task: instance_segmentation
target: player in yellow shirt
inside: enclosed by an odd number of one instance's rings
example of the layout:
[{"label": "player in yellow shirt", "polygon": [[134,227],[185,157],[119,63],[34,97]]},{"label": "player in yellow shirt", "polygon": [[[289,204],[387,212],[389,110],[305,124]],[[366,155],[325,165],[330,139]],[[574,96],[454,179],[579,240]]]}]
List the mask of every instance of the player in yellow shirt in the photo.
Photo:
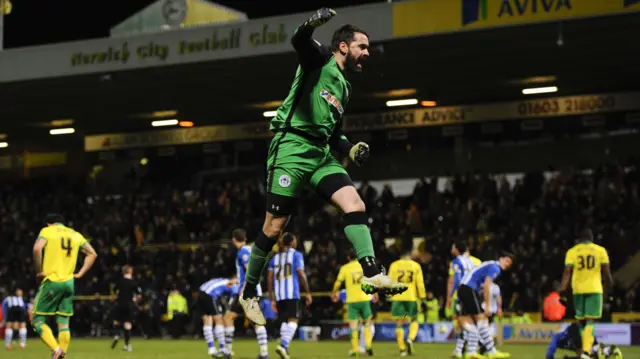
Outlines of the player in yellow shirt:
[{"label": "player in yellow shirt", "polygon": [[457,335],[456,347],[452,356],[455,358],[462,358],[464,348],[466,341],[464,335],[464,331],[457,319],[459,307],[457,303],[457,289],[463,276],[467,272],[480,265],[483,261],[471,255],[466,242],[462,240],[454,243],[452,247],[451,253],[454,259],[450,264],[449,275],[447,286],[447,298],[445,308],[447,317],[451,316],[454,324],[454,329]]},{"label": "player in yellow shirt", "polygon": [[[97,255],[94,249],[81,234],[62,224],[63,220],[62,216],[57,214],[49,214],[45,220],[46,226],[40,232],[33,249],[37,276],[42,282],[35,299],[32,326],[45,343],[53,352],[52,359],[65,358],[70,343],[69,320],[73,313],[74,279],[83,277],[95,262]],[[51,329],[46,323],[46,316],[56,316],[56,321],[58,325],[58,340],[54,337]],[[83,252],[85,259],[82,267],[79,272],[74,274],[79,251]]]},{"label": "player in yellow shirt", "polygon": [[349,353],[350,356],[359,356],[359,324],[363,325],[363,329],[365,340],[365,344],[366,350],[369,355],[373,355],[372,344],[371,322],[372,318],[371,301],[372,297],[362,291],[361,285],[364,276],[362,266],[357,260],[354,252],[350,251],[347,257],[349,262],[341,267],[338,276],[334,285],[332,299],[336,303],[339,299],[339,292],[344,282],[346,290],[347,316],[349,322],[351,343],[352,349]]},{"label": "player in yellow shirt", "polygon": [[608,254],[605,248],[593,243],[593,235],[590,229],[586,228],[580,232],[580,242],[570,249],[566,254],[565,267],[561,284],[559,289],[561,293],[567,289],[570,278],[575,310],[575,317],[582,327],[582,358],[589,358],[589,354],[594,342],[593,321],[601,318],[603,305],[603,289],[602,278],[604,273],[606,288],[610,289],[613,283],[613,279],[610,271]]},{"label": "player in yellow shirt", "polygon": [[[414,351],[414,342],[417,336],[419,329],[419,325],[417,320],[418,308],[418,300],[423,301],[426,297],[426,292],[423,274],[420,264],[411,259],[411,249],[403,257],[391,264],[389,271],[389,277],[400,283],[406,284],[408,288],[404,293],[396,295],[391,298],[391,314],[396,323],[396,334],[401,356],[411,355]],[[410,321],[410,325],[408,337],[405,342],[404,329],[407,317]]]}]

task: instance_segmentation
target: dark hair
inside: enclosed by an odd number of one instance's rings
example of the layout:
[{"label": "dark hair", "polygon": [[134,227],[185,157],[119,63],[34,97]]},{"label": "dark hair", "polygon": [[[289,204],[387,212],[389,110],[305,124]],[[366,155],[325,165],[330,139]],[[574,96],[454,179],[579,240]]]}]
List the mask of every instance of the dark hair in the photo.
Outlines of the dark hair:
[{"label": "dark hair", "polygon": [[585,241],[593,241],[593,234],[590,228],[583,228],[580,232],[580,240]]},{"label": "dark hair", "polygon": [[236,229],[235,228],[232,232],[232,238],[240,242],[245,242],[247,238],[247,235],[245,230],[240,228]]},{"label": "dark hair", "polygon": [[357,258],[355,250],[351,249],[348,249],[346,253],[347,260],[351,261]]},{"label": "dark hair", "polygon": [[44,220],[45,224],[47,224],[64,223],[64,219],[62,215],[55,213],[50,213],[46,215]]},{"label": "dark hair", "polygon": [[368,37],[369,36],[365,31],[358,27],[350,24],[346,24],[337,29],[333,34],[332,38],[331,47],[331,51],[334,52],[339,50],[340,43],[345,42],[347,45],[354,41],[356,33],[361,33]]},{"label": "dark hair", "polygon": [[516,257],[515,254],[514,254],[510,252],[505,251],[501,253],[500,258],[507,257],[508,257],[513,261],[515,261]]},{"label": "dark hair", "polygon": [[465,240],[459,240],[454,243],[454,246],[461,254],[467,252],[468,248],[467,244]]},{"label": "dark hair", "polygon": [[294,235],[288,232],[286,232],[282,234],[281,239],[283,244],[287,246],[291,244],[296,238]]}]

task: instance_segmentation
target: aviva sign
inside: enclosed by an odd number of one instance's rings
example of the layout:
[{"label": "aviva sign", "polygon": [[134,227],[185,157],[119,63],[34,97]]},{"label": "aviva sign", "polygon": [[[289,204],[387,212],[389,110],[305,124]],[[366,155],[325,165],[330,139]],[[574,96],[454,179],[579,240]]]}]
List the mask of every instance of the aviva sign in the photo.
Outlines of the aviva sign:
[{"label": "aviva sign", "polygon": [[640,0],[418,0],[395,3],[393,8],[394,36],[398,37],[411,36],[419,36],[450,32],[526,24],[612,15],[640,11]]},{"label": "aviva sign", "polygon": [[[573,8],[572,0],[500,0],[499,4],[492,2],[491,7],[488,0],[463,0],[462,7],[462,26],[466,26],[477,22],[498,21],[510,19],[525,22],[529,20],[533,21],[537,17],[549,16],[550,17],[570,15]],[[578,1],[582,0],[573,0],[573,2]]]}]

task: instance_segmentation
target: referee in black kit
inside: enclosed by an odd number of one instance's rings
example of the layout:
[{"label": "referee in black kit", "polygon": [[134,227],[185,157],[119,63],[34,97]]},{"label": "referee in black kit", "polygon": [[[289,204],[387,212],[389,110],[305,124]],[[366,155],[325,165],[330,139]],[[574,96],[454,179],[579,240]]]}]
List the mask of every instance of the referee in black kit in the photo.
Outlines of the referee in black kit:
[{"label": "referee in black kit", "polygon": [[133,278],[133,267],[129,265],[125,265],[122,269],[123,277],[116,283],[116,291],[115,306],[113,309],[113,333],[114,337],[110,348],[114,349],[120,338],[120,332],[122,329],[124,336],[124,350],[131,351],[132,347],[130,344],[131,333],[136,303],[140,301],[141,297],[141,289]]}]

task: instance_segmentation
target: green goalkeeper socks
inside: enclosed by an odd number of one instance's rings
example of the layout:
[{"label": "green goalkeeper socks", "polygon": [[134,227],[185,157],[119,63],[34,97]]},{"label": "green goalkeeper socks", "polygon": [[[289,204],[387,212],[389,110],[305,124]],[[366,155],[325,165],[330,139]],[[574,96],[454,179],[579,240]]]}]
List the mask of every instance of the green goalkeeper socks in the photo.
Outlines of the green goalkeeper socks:
[{"label": "green goalkeeper socks", "polygon": [[356,253],[357,259],[361,259],[365,257],[375,257],[374,249],[370,232],[367,223],[368,218],[365,212],[353,212],[345,214],[344,218],[345,224],[344,232],[350,242],[351,242]]},{"label": "green goalkeeper socks", "polygon": [[358,259],[366,257],[375,257],[371,235],[367,226],[362,224],[352,224],[354,225],[349,225],[344,228],[344,231],[347,237],[352,244],[355,251]]},{"label": "green goalkeeper socks", "polygon": [[261,231],[252,248],[246,275],[246,286],[243,293],[244,298],[256,297],[257,293],[256,287],[260,282],[261,277],[270,257],[271,251],[276,242],[276,238],[269,238]]},{"label": "green goalkeeper socks", "polygon": [[268,255],[268,252],[266,252],[254,245],[251,250],[251,255],[249,260],[247,272],[246,276],[246,280],[247,284],[257,285],[260,281],[261,275],[264,267],[265,267]]}]

